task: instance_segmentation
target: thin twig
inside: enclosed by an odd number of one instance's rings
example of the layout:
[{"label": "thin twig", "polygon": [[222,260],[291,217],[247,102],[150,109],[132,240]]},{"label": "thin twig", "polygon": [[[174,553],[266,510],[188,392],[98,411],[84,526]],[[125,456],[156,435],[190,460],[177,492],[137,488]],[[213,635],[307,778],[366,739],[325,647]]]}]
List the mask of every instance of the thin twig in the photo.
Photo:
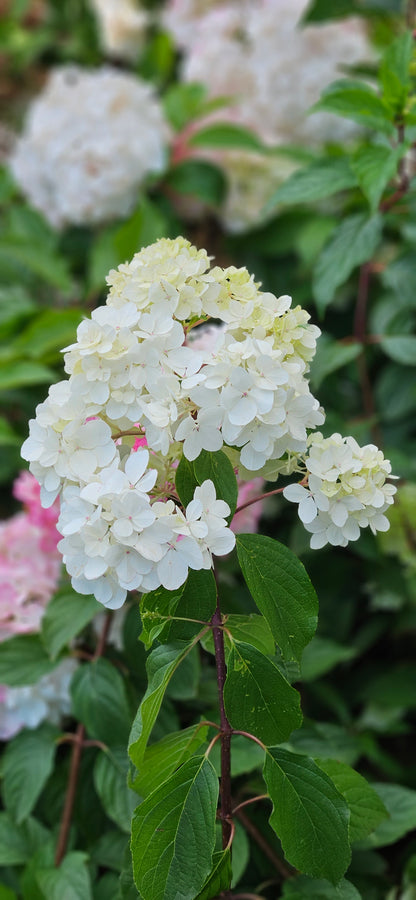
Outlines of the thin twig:
[{"label": "thin twig", "polygon": [[[86,744],[85,737],[85,726],[79,722],[74,737],[68,782],[61,822],[59,832],[55,855],[55,866],[60,865],[66,853],[78,781],[81,760],[83,748]],[[113,615],[112,611],[108,611],[106,615],[103,627],[96,648],[93,661],[101,657],[104,653]]]},{"label": "thin twig", "polygon": [[241,810],[237,810],[236,815],[247,831],[253,838],[264,854],[269,860],[279,874],[281,876],[285,879],[292,877],[295,871],[287,866],[274,851],[262,834],[247,815]]},{"label": "thin twig", "polygon": [[66,851],[70,828],[78,780],[79,771],[85,734],[85,728],[83,724],[79,723],[76,730],[74,746],[72,753],[68,783],[58,839],[55,856],[55,866],[59,866],[64,858]]},{"label": "thin twig", "polygon": [[262,795],[257,795],[242,802],[233,808],[233,816],[241,809],[249,805],[264,799],[270,799],[268,794],[260,794]]},{"label": "thin twig", "polygon": [[[245,502],[236,508],[235,515],[237,514],[247,507],[251,505],[274,495],[281,494],[285,488],[279,488],[261,494]],[[305,482],[305,478],[297,484],[302,486]]]}]

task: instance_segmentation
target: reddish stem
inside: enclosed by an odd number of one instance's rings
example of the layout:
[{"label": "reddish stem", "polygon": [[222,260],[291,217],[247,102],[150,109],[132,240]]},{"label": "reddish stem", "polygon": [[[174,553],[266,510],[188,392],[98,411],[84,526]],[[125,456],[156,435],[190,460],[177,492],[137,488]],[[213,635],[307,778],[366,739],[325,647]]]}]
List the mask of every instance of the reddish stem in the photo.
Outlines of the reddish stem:
[{"label": "reddish stem", "polygon": [[58,839],[55,856],[55,865],[59,866],[65,856],[69,834],[76,792],[84,739],[85,737],[85,728],[83,724],[79,722],[75,735],[74,747],[72,753],[68,783]]},{"label": "reddish stem", "polygon": [[[79,722],[73,740],[73,747],[67,788],[55,855],[55,865],[59,866],[65,856],[67,847],[78,781],[82,753],[84,746],[91,745],[91,742],[85,740],[85,726]],[[106,615],[104,625],[98,641],[94,655],[91,659],[95,660],[101,657],[104,653],[113,615],[110,610]]]}]

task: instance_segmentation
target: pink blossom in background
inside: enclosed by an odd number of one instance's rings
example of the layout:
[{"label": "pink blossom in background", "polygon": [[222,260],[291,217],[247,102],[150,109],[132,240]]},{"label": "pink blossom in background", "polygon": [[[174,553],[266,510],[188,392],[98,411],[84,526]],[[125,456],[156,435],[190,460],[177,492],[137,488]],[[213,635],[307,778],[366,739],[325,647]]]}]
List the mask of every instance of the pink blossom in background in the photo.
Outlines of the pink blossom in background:
[{"label": "pink blossom in background", "polygon": [[14,486],[15,496],[25,503],[25,510],[0,523],[0,642],[15,635],[37,631],[45,608],[57,588],[61,565],[61,557],[57,549],[57,543],[60,537],[56,530],[58,511],[56,504],[48,510],[41,509],[39,497],[39,486],[34,477],[25,471],[17,479]]},{"label": "pink blossom in background", "polygon": [[[259,522],[262,514],[263,502],[259,500],[234,515],[232,520],[230,526],[234,533],[256,533],[258,530]],[[264,486],[264,480],[259,477],[246,482],[239,482],[237,507],[256,497],[262,493]]]}]

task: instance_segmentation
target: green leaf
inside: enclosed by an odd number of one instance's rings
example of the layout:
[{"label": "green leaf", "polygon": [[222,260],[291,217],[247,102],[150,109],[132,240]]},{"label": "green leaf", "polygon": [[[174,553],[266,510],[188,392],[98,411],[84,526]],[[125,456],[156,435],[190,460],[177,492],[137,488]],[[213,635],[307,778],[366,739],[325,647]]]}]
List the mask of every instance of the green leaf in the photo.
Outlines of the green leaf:
[{"label": "green leaf", "polygon": [[38,635],[27,635],[15,636],[0,644],[0,684],[5,684],[12,687],[28,685],[37,682],[41,677],[54,669],[55,663],[49,659]]},{"label": "green leaf", "polygon": [[16,893],[10,889],[5,886],[4,884],[0,884],[0,900],[18,900],[18,897]]},{"label": "green leaf", "polygon": [[376,792],[361,775],[349,766],[336,760],[330,759],[319,759],[315,762],[331,779],[340,793],[344,796],[350,811],[349,835],[351,843],[361,840],[373,831],[388,815],[387,810]]},{"label": "green leaf", "polygon": [[148,686],[132,726],[129,743],[129,754],[134,764],[139,768],[152,730],[157,718],[164,695],[169,682],[177,668],[196,642],[192,641],[186,644],[178,642],[166,645],[161,645],[151,652],[148,658],[146,667],[148,680]]},{"label": "green leaf", "polygon": [[233,647],[229,656],[227,666],[227,676],[224,689],[224,701],[227,716],[233,728],[253,734],[267,745],[276,745],[288,739],[292,731],[302,724],[302,716],[300,708],[300,697],[297,691],[291,687],[271,660],[249,644],[237,642]]},{"label": "green leaf", "polygon": [[156,789],[163,782],[183,763],[193,755],[198,748],[206,739],[208,731],[208,726],[196,724],[181,731],[166,735],[162,740],[149,746],[146,750],[132,785],[139,796],[145,797]]},{"label": "green leaf", "polygon": [[97,840],[92,846],[90,850],[90,857],[92,862],[98,866],[105,868],[110,868],[119,873],[123,866],[123,857],[128,848],[129,840],[126,834],[124,834],[118,829],[109,828],[99,836]]},{"label": "green leaf", "polygon": [[37,880],[41,889],[49,900],[93,900],[92,895],[90,877],[87,864],[88,858],[87,854],[77,851],[72,851],[67,854],[58,868],[38,870]]},{"label": "green leaf", "polygon": [[401,144],[395,148],[375,144],[361,147],[351,159],[351,167],[365,196],[369,203],[371,212],[376,211],[385,189],[390,181],[397,173],[399,161],[407,152],[409,145]]},{"label": "green leaf", "polygon": [[59,733],[57,729],[45,722],[36,730],[24,730],[8,743],[5,749],[2,761],[3,795],[4,804],[18,825],[22,823],[32,811],[43,788],[53,769],[56,747],[56,739]]},{"label": "green leaf", "polygon": [[363,82],[344,79],[332,83],[323,93],[320,99],[312,108],[312,112],[319,111],[331,112],[343,117],[349,118],[367,127],[389,134],[393,132],[394,128],[389,111],[373,89]]},{"label": "green leaf", "polygon": [[306,875],[301,875],[294,878],[289,879],[284,883],[282,896],[283,900],[361,900],[361,896],[354,885],[343,878],[337,885],[332,884],[328,881],[323,879],[312,879]]},{"label": "green leaf", "polygon": [[204,160],[192,159],[187,159],[174,166],[167,174],[165,182],[168,186],[181,194],[190,194],[203,202],[218,207],[223,201],[228,187],[224,173],[218,166]]},{"label": "green leaf", "polygon": [[183,702],[197,698],[201,673],[201,666],[200,657],[196,645],[184,659],[181,664],[172,677],[167,687],[166,695],[174,700]]},{"label": "green leaf", "polygon": [[183,619],[194,619],[201,620],[196,622],[178,621],[172,621],[168,629],[169,640],[189,640],[202,628],[200,621],[209,622],[215,610],[217,601],[217,587],[213,571],[210,569],[197,571],[189,570],[188,577],[174,612],[174,615]]},{"label": "green leaf", "polygon": [[378,213],[369,219],[363,212],[346,217],[338,227],[322,252],[314,271],[313,288],[318,310],[322,313],[334,297],[336,290],[345,282],[356,267],[371,260],[380,242],[382,230],[382,219]]},{"label": "green leaf", "polygon": [[382,338],[380,345],[386,354],[388,356],[396,362],[402,365],[407,365],[416,366],[416,336],[412,335],[387,335]]},{"label": "green leaf", "polygon": [[81,309],[53,309],[45,310],[32,321],[24,330],[14,344],[16,350],[34,359],[39,359],[54,351],[58,353],[68,344],[73,343],[76,339],[76,330],[81,320]]},{"label": "green leaf", "polygon": [[298,756],[273,747],[266,755],[264,776],[273,805],[270,823],[281,841],[283,850],[288,861],[303,873],[319,878],[325,878],[336,885],[348,867],[351,855],[348,840],[348,829],[349,813],[347,804],[329,777],[310,758]]},{"label": "green leaf", "polygon": [[305,649],[302,656],[301,665],[301,670],[302,680],[307,681],[311,681],[322,676],[327,672],[332,670],[336,665],[354,658],[356,651],[354,647],[350,647],[339,644],[330,639],[315,635],[311,642]]},{"label": "green leaf", "polygon": [[121,829],[129,834],[130,832],[132,814],[137,804],[137,796],[128,786],[127,779],[130,764],[126,749],[114,747],[109,753],[99,753],[94,766],[94,784],[106,813]]},{"label": "green leaf", "polygon": [[117,231],[117,226],[111,225],[93,237],[92,245],[90,251],[88,261],[88,274],[87,283],[89,291],[104,291],[106,287],[106,277],[110,270],[117,267],[122,262],[124,258],[115,247],[115,235]]},{"label": "green leaf", "polygon": [[14,432],[9,423],[4,417],[0,416],[0,446],[15,446],[21,444],[21,438]]},{"label": "green leaf", "polygon": [[218,791],[218,780],[210,761],[204,757],[192,757],[139,806],[133,819],[131,843],[135,883],[144,900],[177,900],[178,896],[196,897],[203,887],[212,867],[212,858],[215,845],[215,826]]},{"label": "green leaf", "polygon": [[228,615],[226,621],[226,628],[235,640],[249,643],[261,653],[266,655],[273,656],[275,652],[275,644],[273,636],[268,624],[265,618],[256,614],[251,614],[246,616],[234,615]]},{"label": "green leaf", "polygon": [[196,118],[200,113],[203,107],[207,92],[205,86],[199,83],[178,83],[171,86],[165,93],[163,99],[163,105],[167,118],[176,130],[181,131],[188,123]]},{"label": "green leaf", "polygon": [[114,246],[121,259],[130,259],[142,247],[152,243],[162,237],[169,236],[169,223],[157,206],[144,196],[137,208],[126,222],[114,232]]},{"label": "green leaf", "polygon": [[47,383],[52,383],[56,378],[56,373],[51,369],[37,362],[22,360],[10,360],[0,363],[0,390],[4,391],[22,387],[28,387],[32,385]]},{"label": "green leaf", "polygon": [[394,39],[386,50],[381,63],[379,76],[383,89],[383,100],[385,104],[391,111],[394,117],[399,117],[403,114],[411,84],[411,64],[413,56],[413,36],[411,30],[407,30]]},{"label": "green leaf", "polygon": [[244,578],[256,604],[265,618],[284,658],[300,660],[302,651],[312,638],[316,629],[318,605],[317,597],[305,569],[294,553],[283,545],[266,536],[252,534],[236,535],[238,557]]},{"label": "green leaf", "polygon": [[73,715],[84,724],[90,737],[102,741],[110,746],[120,746],[127,741],[131,722],[131,716],[123,679],[119,671],[107,660],[100,658],[78,667],[73,677],[71,685],[71,692],[73,704]]},{"label": "green leaf", "polygon": [[143,628],[140,638],[148,650],[156,639],[162,633],[174,612],[182,594],[185,588],[185,584],[179,587],[176,591],[170,591],[162,587],[162,586],[153,591],[143,595],[140,606],[140,614]]},{"label": "green leaf", "polygon": [[17,267],[24,266],[32,273],[40,278],[53,287],[65,292],[69,291],[71,287],[71,280],[66,260],[44,246],[23,240],[6,239],[2,241],[0,252],[0,264],[3,257],[8,263],[13,262]]},{"label": "green leaf", "polygon": [[10,815],[5,812],[0,812],[0,866],[8,866],[21,865],[28,861],[40,846],[45,843],[49,833],[41,824],[31,817],[25,822],[19,826],[14,823]]},{"label": "green leaf", "polygon": [[230,507],[231,513],[228,520],[233,516],[237,505],[238,491],[237,480],[234,471],[233,465],[223,451],[211,452],[203,450],[193,464],[195,475],[200,485],[206,480],[211,480],[215,487],[217,498],[225,501]]},{"label": "green leaf", "polygon": [[182,457],[176,470],[175,481],[175,486],[180,500],[183,505],[186,506],[190,503],[194,496],[194,490],[198,485],[198,481],[195,475],[193,464],[183,456]]},{"label": "green leaf", "polygon": [[193,133],[189,139],[188,144],[193,147],[232,149],[237,149],[258,152],[265,152],[265,148],[255,132],[241,126],[226,122],[222,123],[219,122],[215,124],[206,126],[198,131]]},{"label": "green leaf", "polygon": [[359,739],[342,726],[332,723],[308,721],[304,723],[300,729],[292,734],[290,741],[290,747],[294,749],[296,753],[319,757],[329,757],[353,765],[362,753],[362,747]]},{"label": "green leaf", "polygon": [[98,612],[102,611],[102,605],[97,602],[93,596],[86,596],[78,594],[67,587],[63,587],[49,602],[41,621],[41,637],[44,645],[52,659],[56,659],[62,649],[70,643],[94,617]]},{"label": "green leaf", "polygon": [[239,882],[248,864],[250,856],[250,845],[247,833],[241,824],[234,820],[235,830],[234,838],[232,844],[232,872],[233,874],[231,886],[234,888]]},{"label": "green leaf", "polygon": [[376,791],[388,813],[389,817],[378,826],[375,831],[358,844],[360,848],[374,848],[387,846],[399,840],[410,831],[416,828],[416,791],[395,784],[373,783],[372,787]]},{"label": "green leaf", "polygon": [[219,897],[222,892],[227,890],[230,886],[232,877],[231,862],[231,856],[230,849],[225,849],[227,850],[214,852],[212,861],[213,869],[201,892],[197,895],[196,900],[212,900]]},{"label": "green leaf", "polygon": [[271,210],[280,205],[312,202],[332,195],[338,192],[356,186],[357,180],[351,169],[349,160],[345,157],[324,159],[313,163],[308,167],[294,172],[288,179],[272,196],[266,206],[266,210]]},{"label": "green leaf", "polygon": [[362,349],[362,345],[356,342],[346,344],[340,341],[332,340],[329,335],[323,334],[320,339],[317,353],[311,364],[310,371],[310,381],[316,391],[327,377],[327,376],[345,366],[358,357]]}]

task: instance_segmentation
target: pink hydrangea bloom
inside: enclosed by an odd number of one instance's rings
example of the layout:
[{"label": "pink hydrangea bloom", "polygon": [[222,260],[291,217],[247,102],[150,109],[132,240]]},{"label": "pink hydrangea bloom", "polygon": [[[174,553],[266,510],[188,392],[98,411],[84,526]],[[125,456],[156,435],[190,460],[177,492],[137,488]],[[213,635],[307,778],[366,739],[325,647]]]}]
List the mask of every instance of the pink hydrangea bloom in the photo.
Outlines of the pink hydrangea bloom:
[{"label": "pink hydrangea bloom", "polygon": [[[263,501],[259,501],[248,506],[235,514],[231,522],[230,526],[234,533],[256,533],[258,529],[263,507]],[[258,477],[246,482],[239,482],[237,507],[256,497],[262,493],[264,482],[262,478]]]},{"label": "pink hydrangea bloom", "polygon": [[22,473],[14,484],[14,495],[25,503],[26,509],[0,524],[0,642],[18,634],[37,631],[46,605],[57,588],[61,563],[61,557],[57,550],[57,543],[60,537],[56,530],[58,511],[56,505],[48,510],[41,509],[39,497],[39,486],[34,477],[28,473]]}]

